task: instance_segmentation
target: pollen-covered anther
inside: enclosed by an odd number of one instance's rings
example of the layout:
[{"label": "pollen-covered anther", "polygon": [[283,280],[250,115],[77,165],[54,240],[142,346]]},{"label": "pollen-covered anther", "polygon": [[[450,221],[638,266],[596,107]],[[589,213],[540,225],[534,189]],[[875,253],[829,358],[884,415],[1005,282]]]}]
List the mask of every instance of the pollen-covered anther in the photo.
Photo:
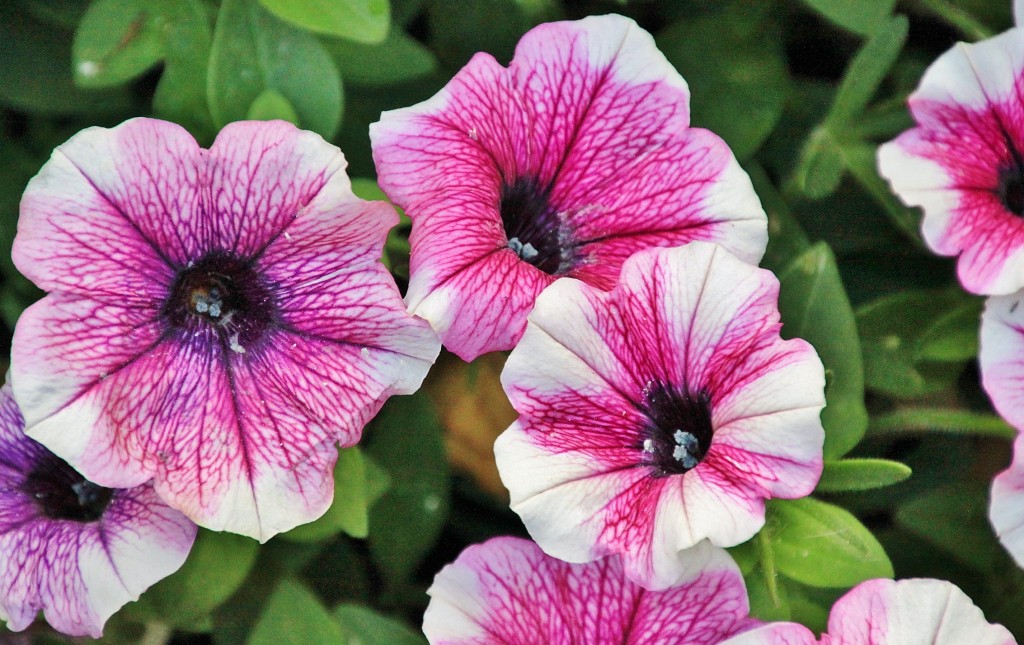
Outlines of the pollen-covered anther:
[{"label": "pollen-covered anther", "polygon": [[696,454],[699,447],[699,443],[697,437],[691,433],[680,430],[676,430],[673,435],[676,445],[671,456],[682,464],[684,468],[691,469],[695,467],[699,462]]}]

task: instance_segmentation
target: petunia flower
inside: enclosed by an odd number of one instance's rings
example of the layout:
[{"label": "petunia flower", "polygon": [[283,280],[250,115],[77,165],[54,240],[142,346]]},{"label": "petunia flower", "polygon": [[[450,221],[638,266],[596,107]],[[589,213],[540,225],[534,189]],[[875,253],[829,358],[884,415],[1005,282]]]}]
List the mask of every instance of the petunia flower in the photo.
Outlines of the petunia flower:
[{"label": "petunia flower", "polygon": [[974,44],[959,43],[931,64],[908,103],[917,126],[878,149],[879,170],[906,205],[923,207],[924,216],[922,225],[925,242],[939,255],[958,256],[958,275],[964,287],[971,292],[990,295],[1006,295],[1024,287],[1024,109],[1019,98],[1024,86],[1024,32],[1015,28],[1003,34]]},{"label": "petunia flower", "polygon": [[511,349],[523,334],[527,316],[538,294],[558,277],[570,276],[605,289],[613,287],[623,261],[636,251],[655,246],[677,246],[693,240],[718,241],[747,262],[758,263],[767,245],[766,217],[747,177],[724,142],[710,131],[689,127],[688,86],[655,46],[652,36],[625,17],[611,15],[540,25],[523,36],[507,69],[486,53],[478,53],[435,97],[412,107],[387,112],[369,129],[381,187],[412,218],[410,280],[406,299],[412,311],[430,321],[448,349],[468,361],[488,351]]},{"label": "petunia flower", "polygon": [[626,575],[648,589],[662,589],[674,583],[685,564],[678,553],[706,539],[722,547],[745,542],[763,526],[765,498],[797,498],[810,494],[821,474],[823,433],[819,415],[824,403],[824,369],[813,348],[803,340],[779,338],[778,282],[771,273],[743,262],[716,244],[695,242],[680,248],[645,250],[626,262],[616,288],[607,293],[571,279],[555,282],[539,297],[522,342],[511,353],[501,378],[505,391],[520,416],[495,442],[497,469],[511,496],[511,503],[542,550],[568,562],[587,562],[611,554],[621,554]]},{"label": "petunia flower", "polygon": [[532,541],[506,536],[468,547],[454,562],[440,570],[428,592],[431,598],[424,617],[423,630],[432,645],[506,644],[511,645],[597,645],[607,643],[629,643],[635,645],[662,643],[712,644],[759,623],[748,617],[748,599],[743,579],[736,565],[725,551],[703,543],[686,554],[685,564],[672,588],[662,591],[648,591],[625,578],[620,558],[613,557],[589,564],[569,564],[546,555]]},{"label": "petunia flower", "polygon": [[23,433],[24,422],[7,385],[0,389],[0,618],[14,631],[24,630],[42,610],[49,625],[66,634],[99,637],[108,618],[127,602],[137,599],[143,590],[177,570],[184,563],[196,535],[196,525],[161,501],[150,484],[114,491],[88,481],[58,457]]},{"label": "petunia flower", "polygon": [[[1024,364],[1020,358],[1024,353],[1024,291],[1006,296],[991,297],[987,300],[981,323],[979,361],[983,386],[999,414],[1018,430],[1024,429]],[[1000,540],[1019,565],[1024,567],[1024,479],[1024,439],[1019,433],[1014,448],[1014,461],[1008,469],[995,477],[992,488],[989,513],[991,522]]]},{"label": "petunia flower", "polygon": [[204,527],[265,539],[321,515],[331,503],[336,446],[357,443],[363,427],[391,394],[416,391],[440,346],[428,323],[410,316],[380,258],[386,231],[398,221],[393,208],[384,202],[365,202],[353,196],[339,149],[285,122],[240,122],[225,126],[210,149],[204,151],[181,126],[136,118],[111,129],[89,128],[59,147],[25,191],[13,254],[15,265],[49,295],[25,311],[14,333],[12,367],[14,394],[27,419],[27,433],[102,486],[129,488],[154,478],[158,495]]},{"label": "petunia flower", "polygon": [[930,579],[912,579],[897,581],[886,579],[877,579],[864,582],[855,587],[836,602],[830,613],[827,631],[819,642],[806,627],[793,623],[773,623],[756,628],[724,641],[722,645],[814,645],[818,643],[825,645],[1011,645],[1017,642],[1003,626],[986,622],[981,610],[956,586],[946,581]]}]

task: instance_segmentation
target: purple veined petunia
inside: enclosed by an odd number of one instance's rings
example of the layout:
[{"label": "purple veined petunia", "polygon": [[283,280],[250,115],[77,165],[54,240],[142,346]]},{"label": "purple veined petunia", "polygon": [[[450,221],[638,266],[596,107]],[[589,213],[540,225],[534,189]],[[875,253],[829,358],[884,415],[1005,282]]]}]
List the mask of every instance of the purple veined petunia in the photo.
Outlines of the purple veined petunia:
[{"label": "purple veined petunia", "polygon": [[748,599],[741,572],[727,553],[704,542],[687,552],[679,577],[671,588],[661,591],[648,591],[626,578],[619,558],[612,557],[588,564],[570,564],[548,556],[532,542],[520,538],[502,537],[466,548],[454,562],[441,569],[427,593],[432,597],[424,616],[423,630],[432,645],[539,645],[660,644],[664,643],[713,644],[760,623],[748,617]]},{"label": "purple veined petunia", "polygon": [[398,220],[389,203],[361,201],[352,193],[342,153],[317,135],[283,122],[238,122],[224,128],[208,151],[177,124],[135,118],[112,129],[88,128],[60,146],[25,191],[13,254],[17,267],[49,295],[24,312],[13,335],[12,390],[27,420],[27,432],[96,483],[125,489],[153,479],[159,496],[203,526],[264,539],[320,516],[331,503],[336,444],[352,445],[388,396],[416,391],[441,346],[427,323],[409,314],[392,279],[379,260],[386,233]]},{"label": "purple veined petunia", "polygon": [[146,588],[177,570],[184,563],[198,530],[195,524],[160,500],[150,483],[130,489],[106,489],[87,480],[58,457],[24,434],[24,421],[7,385],[0,389],[0,617],[14,632],[27,628],[41,610],[49,624],[65,634],[99,637],[108,618],[127,602],[137,599]]},{"label": "purple veined petunia", "polygon": [[689,127],[689,87],[656,47],[652,37],[626,17],[610,15],[540,25],[523,36],[507,69],[486,53],[478,53],[435,97],[412,107],[387,112],[369,129],[381,187],[412,218],[410,282],[406,299],[413,312],[429,320],[447,348],[467,361],[489,351],[511,349],[522,335],[536,295],[560,276],[570,276],[607,290],[614,285],[623,261],[636,251],[655,246],[678,246],[694,240],[715,241],[750,263],[758,263],[767,243],[767,219],[749,180],[724,142],[710,131]]},{"label": "purple veined petunia", "polygon": [[864,582],[855,587],[836,602],[830,613],[827,630],[819,641],[806,627],[793,623],[774,623],[761,626],[724,641],[722,645],[900,645],[1014,645],[1016,641],[1007,629],[1000,625],[987,623],[980,609],[957,587],[948,581],[929,579],[912,579],[897,581],[886,579],[876,579]]},{"label": "purple veined petunia", "polygon": [[569,278],[552,284],[539,297],[523,339],[512,352],[502,374],[503,387],[520,417],[495,442],[498,471],[510,492],[511,504],[541,548],[551,555],[573,563],[620,553],[627,576],[647,588],[662,589],[674,583],[685,563],[678,554],[706,539],[721,547],[745,542],[763,526],[766,498],[796,498],[810,494],[821,475],[823,432],[819,414],[825,403],[823,367],[813,348],[801,339],[781,340],[777,304],[779,283],[770,272],[742,262],[719,245],[697,241],[680,248],[641,251],[624,264],[618,285],[609,293]]},{"label": "purple veined petunia", "polygon": [[1006,295],[1024,287],[1024,108],[1019,97],[1024,89],[1024,31],[1016,29],[974,44],[958,43],[931,64],[908,103],[917,125],[878,149],[879,170],[906,205],[923,207],[924,217],[922,225],[924,239],[937,254],[958,257],[958,275],[964,287],[971,292],[989,295]]},{"label": "purple veined petunia", "polygon": [[[1024,362],[1024,291],[1007,296],[991,297],[987,300],[981,323],[979,359],[983,385],[998,413],[1018,430],[1024,427]],[[991,522],[1000,540],[1019,565],[1024,567],[1024,468],[1021,461],[1024,456],[1024,440],[1019,433],[1014,448],[1014,461],[1008,469],[995,477],[992,488],[989,513]]]}]

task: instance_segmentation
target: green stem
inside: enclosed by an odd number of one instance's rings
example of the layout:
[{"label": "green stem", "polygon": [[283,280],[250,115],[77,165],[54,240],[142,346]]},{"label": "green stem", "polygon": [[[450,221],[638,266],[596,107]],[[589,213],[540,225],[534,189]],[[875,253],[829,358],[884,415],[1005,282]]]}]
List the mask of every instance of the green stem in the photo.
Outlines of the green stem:
[{"label": "green stem", "polygon": [[947,0],[918,0],[917,5],[923,10],[933,14],[957,29],[970,40],[976,41],[989,38],[995,35],[993,31],[961,8],[954,5]]},{"label": "green stem", "polygon": [[767,528],[764,528],[756,534],[756,544],[759,555],[758,559],[763,572],[766,583],[769,598],[774,608],[779,608],[782,604],[779,592],[777,576],[777,572],[774,562],[774,553],[771,546]]},{"label": "green stem", "polygon": [[1017,433],[1015,429],[1002,419],[994,415],[954,409],[928,408],[907,408],[874,417],[869,425],[869,433],[876,435],[902,435],[911,432],[939,432],[1009,439],[1014,439]]},{"label": "green stem", "polygon": [[173,629],[168,625],[162,622],[156,621],[151,621],[146,623],[145,631],[139,641],[139,645],[166,645],[169,641],[173,633]]}]

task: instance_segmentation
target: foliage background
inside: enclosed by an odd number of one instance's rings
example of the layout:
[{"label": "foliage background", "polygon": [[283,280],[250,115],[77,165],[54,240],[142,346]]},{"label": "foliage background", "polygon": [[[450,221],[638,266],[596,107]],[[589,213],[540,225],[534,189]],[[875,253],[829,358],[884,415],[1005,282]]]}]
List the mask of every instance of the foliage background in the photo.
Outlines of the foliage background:
[{"label": "foliage background", "polygon": [[[621,0],[9,0],[0,4],[0,304],[2,356],[19,313],[41,294],[14,270],[9,254],[22,189],[55,147],[82,128],[148,114],[182,123],[206,146],[224,123],[243,118],[286,118],[340,145],[362,196],[378,196],[366,127],[386,111],[431,97],[477,51],[488,51],[507,64],[520,35],[541,21],[612,12],[629,15],[654,34],[659,46],[691,85],[693,122],[726,138],[750,175],[769,215],[771,242],[763,263],[782,279],[783,335],[804,337],[816,346],[827,368],[826,472],[813,499],[770,503],[766,529],[733,551],[747,578],[754,614],[764,619],[794,619],[821,630],[832,601],[860,580],[885,575],[941,577],[957,583],[996,621],[1024,637],[1024,576],[998,544],[986,519],[990,478],[1008,464],[1013,430],[995,416],[979,385],[976,357],[980,299],[960,290],[951,260],[929,254],[918,235],[919,214],[902,206],[875,171],[874,148],[912,125],[904,103],[928,64],[957,40],[978,40],[1011,26],[1009,0]],[[444,355],[420,395],[393,399],[367,431],[362,447],[343,451],[336,471],[338,498],[325,518],[260,546],[244,537],[202,531],[186,566],[111,619],[104,641],[114,643],[419,643],[418,627],[432,575],[467,545],[497,534],[526,534],[508,507],[490,455],[492,440],[514,417],[496,381],[504,357],[488,356],[470,365]],[[391,233],[385,258],[402,287],[407,276],[407,224]],[[24,635],[25,642],[64,642],[39,622]]]}]

